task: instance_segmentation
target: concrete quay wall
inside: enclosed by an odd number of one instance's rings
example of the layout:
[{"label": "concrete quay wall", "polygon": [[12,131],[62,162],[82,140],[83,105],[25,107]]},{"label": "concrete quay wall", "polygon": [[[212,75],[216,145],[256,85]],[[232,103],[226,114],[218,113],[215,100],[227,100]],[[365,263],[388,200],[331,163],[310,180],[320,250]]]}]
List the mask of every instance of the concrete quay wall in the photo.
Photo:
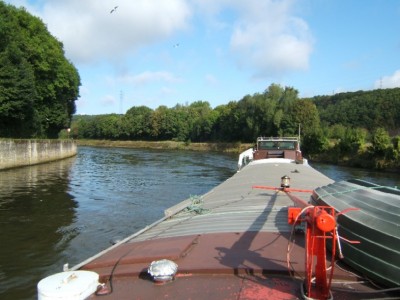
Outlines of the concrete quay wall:
[{"label": "concrete quay wall", "polygon": [[77,146],[75,140],[28,140],[0,139],[0,170],[43,163],[57,160],[73,156],[77,154]]}]

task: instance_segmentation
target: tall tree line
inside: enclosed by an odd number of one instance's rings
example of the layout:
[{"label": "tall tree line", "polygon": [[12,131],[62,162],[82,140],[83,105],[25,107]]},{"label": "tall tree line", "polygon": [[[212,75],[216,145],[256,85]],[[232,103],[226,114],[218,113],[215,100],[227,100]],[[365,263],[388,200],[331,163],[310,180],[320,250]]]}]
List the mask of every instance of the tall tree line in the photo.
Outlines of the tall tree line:
[{"label": "tall tree line", "polygon": [[360,138],[369,139],[376,129],[381,128],[393,136],[400,134],[400,88],[343,93],[330,96],[318,96],[311,98],[299,98],[297,90],[291,87],[282,87],[276,84],[271,84],[264,92],[244,96],[240,101],[234,101],[212,108],[207,101],[197,101],[189,105],[177,105],[171,108],[160,106],[154,110],[144,106],[130,108],[124,115],[113,114],[92,116],[75,116],[72,126],[72,133],[75,138],[127,140],[171,140],[199,142],[203,141],[252,142],[259,136],[272,136],[297,135],[300,125],[302,137],[316,139],[323,136],[327,139],[356,140]]},{"label": "tall tree line", "polygon": [[311,99],[316,105],[320,114],[321,122],[328,126],[332,126],[336,124],[340,124],[347,127],[357,127],[366,129],[371,132],[376,128],[380,127],[395,133],[400,129],[400,88],[394,88],[392,89],[380,89],[369,91],[364,91],[340,93],[330,96],[317,96]]},{"label": "tall tree line", "polygon": [[39,137],[58,138],[59,131],[70,126],[71,119],[76,110],[75,101],[79,95],[80,77],[74,65],[64,57],[63,44],[49,33],[42,20],[29,14],[24,8],[17,8],[0,1],[0,137],[24,138]]},{"label": "tall tree line", "polygon": [[132,107],[123,115],[114,114],[91,116],[76,116],[71,127],[72,136],[77,138],[126,140],[130,139],[155,140],[170,140],[200,142],[209,141],[218,141],[231,142],[235,141],[252,142],[260,135],[272,136],[283,135],[297,135],[299,124],[304,128],[303,134],[308,134],[320,127],[318,112],[314,103],[308,99],[298,99],[298,91],[290,87],[282,87],[273,83],[262,93],[258,93],[251,96],[247,95],[238,101],[232,101],[225,105],[220,105],[213,109],[207,101],[197,101],[188,105],[177,105],[171,108],[161,106],[153,110],[145,106]]}]

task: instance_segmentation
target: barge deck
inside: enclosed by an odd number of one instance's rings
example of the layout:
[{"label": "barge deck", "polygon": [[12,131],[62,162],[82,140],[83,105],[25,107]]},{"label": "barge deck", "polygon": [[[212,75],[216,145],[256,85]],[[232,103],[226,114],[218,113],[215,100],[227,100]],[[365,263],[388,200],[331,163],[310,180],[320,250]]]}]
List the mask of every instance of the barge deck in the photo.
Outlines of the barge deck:
[{"label": "barge deck", "polygon": [[[307,203],[311,195],[308,191],[334,183],[331,179],[320,173],[305,163],[295,163],[294,159],[276,158],[260,158],[251,162],[230,178],[202,196],[194,196],[165,211],[165,217],[93,257],[66,271],[66,275],[78,277],[73,272],[89,271],[97,274],[101,285],[97,292],[90,294],[89,299],[312,299],[304,291],[304,280],[307,270],[305,249],[307,246],[303,227],[288,224],[289,208],[296,206],[292,199],[295,197]],[[329,299],[365,299],[391,296],[340,263],[336,263]],[[171,281],[158,281],[150,275],[149,269],[152,263],[166,260],[170,262],[178,268]],[[292,190],[289,194],[280,188],[281,179],[286,176],[290,177]],[[331,261],[328,254],[326,265],[332,269]],[[261,186],[278,187],[264,189],[256,188]]]}]

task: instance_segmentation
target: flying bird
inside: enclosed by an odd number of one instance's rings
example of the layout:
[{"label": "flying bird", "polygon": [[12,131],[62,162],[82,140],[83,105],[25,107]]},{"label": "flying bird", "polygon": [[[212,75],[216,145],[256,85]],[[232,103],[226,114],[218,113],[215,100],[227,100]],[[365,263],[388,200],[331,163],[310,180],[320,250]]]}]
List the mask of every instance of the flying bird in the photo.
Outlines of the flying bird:
[{"label": "flying bird", "polygon": [[176,43],[176,45],[175,43],[173,47],[175,48],[179,47],[179,43]]},{"label": "flying bird", "polygon": [[114,12],[115,12],[118,7],[119,6],[115,6],[110,12],[110,14]]}]

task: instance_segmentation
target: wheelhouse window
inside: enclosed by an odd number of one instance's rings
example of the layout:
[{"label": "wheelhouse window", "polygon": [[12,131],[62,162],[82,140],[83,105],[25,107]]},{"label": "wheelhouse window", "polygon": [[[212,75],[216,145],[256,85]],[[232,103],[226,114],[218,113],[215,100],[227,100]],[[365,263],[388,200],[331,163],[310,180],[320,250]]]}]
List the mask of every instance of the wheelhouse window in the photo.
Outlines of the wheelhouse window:
[{"label": "wheelhouse window", "polygon": [[293,150],[297,147],[295,147],[295,142],[293,141],[260,141],[258,145],[258,150]]}]

